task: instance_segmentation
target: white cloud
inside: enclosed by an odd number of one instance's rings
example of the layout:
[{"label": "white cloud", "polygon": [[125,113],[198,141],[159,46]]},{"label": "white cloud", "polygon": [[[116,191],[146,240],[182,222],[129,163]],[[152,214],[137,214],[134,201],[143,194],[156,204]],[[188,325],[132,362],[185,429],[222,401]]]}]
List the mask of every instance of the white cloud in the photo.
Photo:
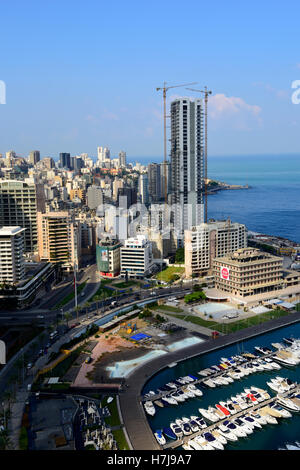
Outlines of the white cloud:
[{"label": "white cloud", "polygon": [[209,99],[209,103],[208,108],[209,116],[213,119],[222,119],[232,115],[236,115],[245,112],[255,117],[259,117],[261,110],[260,106],[256,105],[251,105],[245,102],[242,98],[236,97],[228,97],[223,94],[216,94]]}]

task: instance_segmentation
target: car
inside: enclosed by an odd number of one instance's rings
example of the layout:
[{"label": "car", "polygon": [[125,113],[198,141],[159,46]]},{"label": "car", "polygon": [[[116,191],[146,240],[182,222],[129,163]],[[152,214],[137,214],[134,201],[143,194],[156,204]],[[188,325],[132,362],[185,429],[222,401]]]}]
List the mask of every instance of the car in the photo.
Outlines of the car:
[{"label": "car", "polygon": [[85,294],[85,292],[82,292],[81,295],[82,298]]},{"label": "car", "polygon": [[46,347],[48,350],[51,346],[51,344],[49,341],[46,345]]},{"label": "car", "polygon": [[43,319],[46,318],[42,315],[37,315],[37,318],[39,319]]},{"label": "car", "polygon": [[27,366],[27,370],[31,369],[33,366],[33,364],[32,363],[28,363]]},{"label": "car", "polygon": [[44,351],[43,349],[40,349],[38,355],[39,357],[43,355]]},{"label": "car", "polygon": [[92,358],[90,355],[85,361],[86,364],[88,364],[92,362]]}]

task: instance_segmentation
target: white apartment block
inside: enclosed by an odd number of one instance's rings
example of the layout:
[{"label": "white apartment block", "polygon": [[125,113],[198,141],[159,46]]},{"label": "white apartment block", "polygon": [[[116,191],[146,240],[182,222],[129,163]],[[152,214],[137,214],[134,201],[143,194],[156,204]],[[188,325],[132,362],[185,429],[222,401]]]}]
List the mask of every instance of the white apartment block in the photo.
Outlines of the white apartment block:
[{"label": "white apartment block", "polygon": [[228,221],[211,221],[206,224],[204,223],[185,231],[185,269],[186,277],[191,277],[194,275],[203,275],[209,272],[213,266],[213,259],[217,257],[222,257],[239,249],[247,247],[247,235],[245,225]]},{"label": "white apartment block", "polygon": [[128,274],[128,278],[142,278],[150,272],[153,265],[152,251],[152,247],[151,242],[144,236],[138,234],[136,238],[129,238],[124,242],[124,246],[120,248],[121,258],[121,274],[124,278],[127,272]]},{"label": "white apartment block", "polygon": [[0,229],[0,283],[15,284],[24,279],[25,275],[24,252],[24,235],[25,229],[18,226],[5,226]]}]

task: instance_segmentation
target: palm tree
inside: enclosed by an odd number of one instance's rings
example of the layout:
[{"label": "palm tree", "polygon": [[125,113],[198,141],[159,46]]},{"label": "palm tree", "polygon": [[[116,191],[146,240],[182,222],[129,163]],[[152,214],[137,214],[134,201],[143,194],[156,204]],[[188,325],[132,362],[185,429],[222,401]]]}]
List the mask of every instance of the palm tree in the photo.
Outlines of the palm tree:
[{"label": "palm tree", "polygon": [[69,327],[68,323],[69,321],[72,317],[72,315],[68,312],[67,311],[64,315],[67,325],[67,327]]}]

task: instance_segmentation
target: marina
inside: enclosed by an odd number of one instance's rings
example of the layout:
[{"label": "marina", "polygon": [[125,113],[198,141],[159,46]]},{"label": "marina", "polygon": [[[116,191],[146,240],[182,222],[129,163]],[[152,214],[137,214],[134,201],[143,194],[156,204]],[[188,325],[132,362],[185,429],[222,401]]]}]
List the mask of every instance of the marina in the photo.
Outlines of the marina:
[{"label": "marina", "polygon": [[[267,359],[274,355],[278,350],[270,344],[276,341],[278,346],[284,347],[292,344],[283,340],[285,330],[290,333],[287,338],[295,336],[300,332],[299,325],[294,325],[277,331],[268,333],[230,347],[188,360],[172,369],[172,374],[169,368],[154,376],[152,380],[148,382],[144,388],[143,393],[147,393],[149,389],[157,390],[156,384],[173,382],[180,377],[184,377],[190,371],[192,376],[198,375],[197,381],[192,382],[203,391],[203,397],[190,398],[178,406],[171,406],[160,408],[156,416],[149,420],[149,424],[159,428],[162,422],[164,427],[181,416],[194,416],[199,415],[198,409],[200,405],[204,408],[212,404],[211,400],[221,404],[223,400],[228,398],[226,389],[230,390],[229,395],[240,391],[241,383],[245,388],[252,386],[263,389],[267,388],[270,395],[278,393],[267,386],[265,382],[279,375],[288,378],[292,376],[292,380],[299,381],[299,371],[297,367],[285,367],[277,362],[275,368],[269,368]],[[293,439],[293,430],[299,428],[300,420],[298,414],[294,414],[293,419],[288,421],[288,427],[285,419],[281,420],[275,428],[282,430],[274,433],[274,423],[256,433],[251,434],[251,437],[236,442],[232,441],[227,443],[226,449],[271,449],[274,442],[278,442],[278,446],[283,446],[288,438]],[[263,359],[265,367],[260,369],[256,364],[256,369],[241,377],[237,377],[226,385],[220,384],[213,387],[202,386],[205,379],[220,378],[229,372],[212,368],[237,351],[244,354],[247,364],[256,363],[258,359]],[[266,411],[265,406],[274,406],[276,397],[270,397],[268,401],[260,402],[253,409],[261,408],[263,415]],[[167,448],[181,448],[180,440],[166,443]],[[206,371],[207,375],[201,375],[196,373]],[[185,445],[188,439],[184,438],[181,442]],[[173,374],[177,370],[183,375]],[[202,364],[207,367],[197,367]],[[211,423],[211,430],[213,430],[213,423]],[[198,431],[199,436],[202,431]],[[210,401],[207,396],[210,395]]]}]

